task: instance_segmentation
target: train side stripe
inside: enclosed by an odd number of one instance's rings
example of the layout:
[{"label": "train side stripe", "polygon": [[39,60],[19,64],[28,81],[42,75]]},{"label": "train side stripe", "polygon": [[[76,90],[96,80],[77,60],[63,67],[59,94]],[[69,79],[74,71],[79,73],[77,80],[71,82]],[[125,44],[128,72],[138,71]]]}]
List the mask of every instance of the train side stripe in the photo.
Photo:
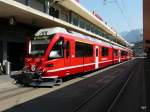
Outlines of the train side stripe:
[{"label": "train side stripe", "polygon": [[[86,66],[94,65],[96,63],[90,63],[88,64],[80,65],[67,67],[60,68],[52,70],[48,70],[47,72],[56,72],[62,70],[70,69],[75,68]],[[112,61],[113,60],[109,60],[100,62],[98,63],[103,63]]]}]

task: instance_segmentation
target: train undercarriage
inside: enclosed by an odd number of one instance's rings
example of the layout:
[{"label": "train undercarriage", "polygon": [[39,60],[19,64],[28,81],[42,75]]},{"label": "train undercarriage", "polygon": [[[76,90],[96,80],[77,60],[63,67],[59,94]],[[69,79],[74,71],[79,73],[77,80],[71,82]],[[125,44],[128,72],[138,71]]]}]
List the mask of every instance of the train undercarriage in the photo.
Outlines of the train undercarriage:
[{"label": "train undercarriage", "polygon": [[53,86],[62,84],[62,79],[57,77],[42,78],[41,75],[41,73],[37,72],[24,72],[24,70],[21,74],[13,75],[11,75],[11,79],[12,77],[16,82],[16,84],[19,84],[23,86],[31,86],[35,87],[40,86],[48,86],[52,87]]}]

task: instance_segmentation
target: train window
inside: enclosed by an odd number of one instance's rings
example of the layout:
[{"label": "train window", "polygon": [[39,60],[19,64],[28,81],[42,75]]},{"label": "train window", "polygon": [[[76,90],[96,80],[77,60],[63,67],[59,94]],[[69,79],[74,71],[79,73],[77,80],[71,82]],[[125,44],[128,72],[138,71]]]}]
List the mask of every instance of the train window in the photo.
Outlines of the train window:
[{"label": "train window", "polygon": [[96,57],[98,57],[98,48],[96,48]]},{"label": "train window", "polygon": [[62,58],[64,57],[64,51],[63,46],[64,42],[63,38],[60,38],[55,44],[52,49],[49,55],[49,59]]},{"label": "train window", "polygon": [[85,51],[84,55],[85,57],[89,57],[93,56],[93,45],[89,44],[84,44],[84,51]]},{"label": "train window", "polygon": [[69,57],[70,55],[70,42],[68,40],[66,43],[66,57]]},{"label": "train window", "polygon": [[118,50],[114,49],[114,55],[117,56],[118,56]]},{"label": "train window", "polygon": [[93,56],[93,45],[79,42],[76,42],[75,45],[75,56],[78,57],[89,57]]},{"label": "train window", "polygon": [[106,47],[102,47],[102,56],[108,56],[108,48]]},{"label": "train window", "polygon": [[127,56],[127,52],[125,51],[121,51],[121,56]]},{"label": "train window", "polygon": [[121,51],[121,56],[123,56],[124,55],[124,51]]},{"label": "train window", "polygon": [[84,51],[83,47],[83,43],[79,42],[76,42],[75,45],[75,56],[78,57],[83,57],[84,56],[83,53],[84,55],[83,51]]}]

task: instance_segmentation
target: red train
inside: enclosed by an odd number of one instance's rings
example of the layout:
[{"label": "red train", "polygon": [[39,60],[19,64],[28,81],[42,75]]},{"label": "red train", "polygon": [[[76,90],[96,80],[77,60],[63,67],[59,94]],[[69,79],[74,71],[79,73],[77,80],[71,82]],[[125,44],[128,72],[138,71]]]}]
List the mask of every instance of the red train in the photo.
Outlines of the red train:
[{"label": "red train", "polygon": [[25,60],[25,66],[22,74],[18,75],[16,79],[18,83],[27,84],[35,83],[42,84],[42,82],[47,82],[52,79],[59,79],[66,76],[83,72],[91,71],[97,69],[105,67],[110,65],[119,63],[128,60],[132,58],[132,50],[129,49],[117,44],[108,43],[101,40],[86,36],[78,33],[67,31],[68,30],[62,28],[56,27],[57,28],[40,29],[35,35],[29,42],[28,49],[28,55]]}]

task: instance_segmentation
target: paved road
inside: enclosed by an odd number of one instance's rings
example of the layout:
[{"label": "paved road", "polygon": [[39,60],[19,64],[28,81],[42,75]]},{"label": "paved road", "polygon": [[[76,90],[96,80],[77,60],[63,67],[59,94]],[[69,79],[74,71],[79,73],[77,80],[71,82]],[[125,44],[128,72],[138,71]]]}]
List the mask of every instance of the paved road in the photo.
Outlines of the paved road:
[{"label": "paved road", "polygon": [[[45,95],[35,99],[19,105],[5,111],[6,112],[56,112],[97,112],[101,111],[102,112],[106,112],[109,107],[117,94],[120,90],[121,89],[121,85],[123,85],[128,77],[131,70],[131,68],[136,67],[135,65],[136,65],[141,62],[141,59],[136,59],[136,60],[128,62],[117,67],[108,70],[89,78],[83,80],[71,85]],[[132,99],[128,100],[132,102]],[[138,78],[134,80],[139,80]],[[138,92],[140,91],[136,91],[134,93]],[[94,94],[95,95],[97,96],[95,98]],[[121,112],[123,111],[119,111],[117,112]],[[135,98],[133,99],[136,99],[136,95]],[[141,85],[141,84],[142,83],[138,84]],[[142,86],[138,87],[141,88],[141,87]],[[128,93],[129,92],[125,93],[128,94]],[[88,103],[85,102],[87,101]]]}]

